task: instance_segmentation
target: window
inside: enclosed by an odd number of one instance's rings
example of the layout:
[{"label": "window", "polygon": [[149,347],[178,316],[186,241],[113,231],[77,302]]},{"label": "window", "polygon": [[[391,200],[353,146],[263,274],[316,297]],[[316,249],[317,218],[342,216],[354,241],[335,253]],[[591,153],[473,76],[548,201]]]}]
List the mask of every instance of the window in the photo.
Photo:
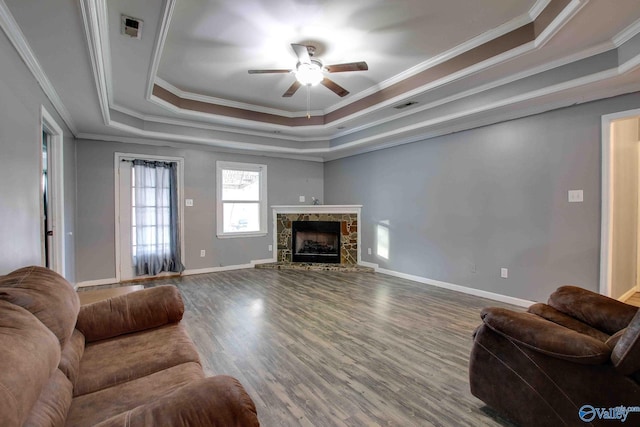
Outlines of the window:
[{"label": "window", "polygon": [[267,234],[267,186],[266,182],[267,166],[263,165],[217,161],[217,237],[232,237],[261,236]]}]

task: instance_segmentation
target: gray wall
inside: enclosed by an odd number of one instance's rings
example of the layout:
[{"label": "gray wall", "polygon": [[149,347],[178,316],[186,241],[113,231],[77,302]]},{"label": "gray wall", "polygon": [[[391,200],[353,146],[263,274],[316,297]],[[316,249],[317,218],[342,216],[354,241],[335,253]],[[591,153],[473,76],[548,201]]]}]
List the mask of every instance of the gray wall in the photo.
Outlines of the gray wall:
[{"label": "gray wall", "polygon": [[612,236],[612,296],[618,298],[637,285],[638,241],[638,156],[639,128],[640,120],[636,118],[629,119],[617,121],[612,124],[612,149],[613,201]]},{"label": "gray wall", "polygon": [[[177,148],[95,141],[77,140],[77,196],[78,212],[77,235],[77,281],[85,281],[116,278],[115,245],[114,156],[116,152],[184,157],[184,197],[194,199],[194,207],[184,207],[185,267],[189,270],[246,264],[253,260],[272,258],[274,253],[268,251],[268,245],[273,243],[271,213],[269,209],[269,235],[264,237],[221,239],[216,238],[216,161],[221,160],[265,164],[268,168],[268,205],[299,204],[299,196],[304,195],[309,205],[312,196],[323,198],[323,167],[320,163],[244,155],[229,154],[210,151],[202,147]],[[206,257],[200,258],[200,249],[206,249]]]},{"label": "gray wall", "polygon": [[[558,285],[572,283],[593,290],[599,290],[600,221],[601,115],[640,107],[640,98],[638,93],[559,110],[402,146],[325,163],[325,201],[329,204],[363,204],[363,260],[379,264],[382,268],[520,298],[544,301]],[[377,253],[376,231],[379,226],[389,230],[389,258],[385,259]],[[584,203],[567,203],[567,190],[584,189]],[[509,268],[509,279],[500,278],[501,267]],[[373,255],[367,255],[367,248],[373,248]]]},{"label": "gray wall", "polygon": [[44,93],[3,32],[0,32],[0,237],[0,274],[5,274],[19,267],[42,264],[42,249],[40,215],[41,211],[40,192],[40,148],[41,136],[40,109],[43,104],[62,128],[65,136],[64,147],[65,224],[67,233],[73,233],[65,235],[67,279],[74,281],[74,265],[75,191],[75,140],[46,97]]}]

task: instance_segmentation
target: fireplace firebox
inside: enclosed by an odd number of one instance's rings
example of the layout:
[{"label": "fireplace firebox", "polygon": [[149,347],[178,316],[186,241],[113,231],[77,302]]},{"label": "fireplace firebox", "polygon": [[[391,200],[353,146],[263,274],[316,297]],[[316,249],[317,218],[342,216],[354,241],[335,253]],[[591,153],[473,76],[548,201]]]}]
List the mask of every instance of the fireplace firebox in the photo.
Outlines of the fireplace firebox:
[{"label": "fireplace firebox", "polygon": [[329,263],[340,263],[340,231],[341,223],[338,221],[292,221],[292,262]]}]

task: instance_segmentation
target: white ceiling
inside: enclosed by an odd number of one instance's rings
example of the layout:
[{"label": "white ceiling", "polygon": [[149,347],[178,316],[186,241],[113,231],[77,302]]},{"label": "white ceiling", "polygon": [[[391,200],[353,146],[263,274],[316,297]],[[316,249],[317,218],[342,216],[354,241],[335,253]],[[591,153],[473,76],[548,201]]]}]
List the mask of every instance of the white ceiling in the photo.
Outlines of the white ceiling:
[{"label": "white ceiling", "polygon": [[[640,0],[618,0],[614,3],[597,0],[451,0],[426,2],[422,0],[362,0],[358,1],[320,0],[55,0],[44,2],[0,0],[0,25],[24,57],[74,133],[80,138],[172,145],[188,143],[235,151],[320,160],[337,158],[586,101],[640,90]],[[306,120],[307,92],[303,87],[290,99],[281,96],[294,80],[293,74],[248,75],[247,69],[293,69],[297,61],[290,43],[314,44],[324,64],[366,61],[370,70],[330,74],[330,78],[351,92],[342,99],[320,84],[308,90],[312,120]],[[518,29],[535,21],[535,35],[481,58],[474,53],[505,40],[515,40]],[[140,41],[120,34],[121,14],[144,20]],[[392,107],[409,101],[418,103],[402,111]],[[444,66],[448,72],[425,78]],[[464,66],[448,67],[469,57]]]}]

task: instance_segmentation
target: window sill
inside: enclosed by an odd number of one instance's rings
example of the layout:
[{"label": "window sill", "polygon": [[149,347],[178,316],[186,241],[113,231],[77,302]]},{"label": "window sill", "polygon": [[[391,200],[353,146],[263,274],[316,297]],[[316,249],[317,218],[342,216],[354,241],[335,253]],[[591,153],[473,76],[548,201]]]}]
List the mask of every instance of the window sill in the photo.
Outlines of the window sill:
[{"label": "window sill", "polygon": [[268,233],[266,232],[246,232],[244,233],[231,233],[217,234],[217,237],[220,239],[244,238],[247,237],[263,237],[268,235]]}]

